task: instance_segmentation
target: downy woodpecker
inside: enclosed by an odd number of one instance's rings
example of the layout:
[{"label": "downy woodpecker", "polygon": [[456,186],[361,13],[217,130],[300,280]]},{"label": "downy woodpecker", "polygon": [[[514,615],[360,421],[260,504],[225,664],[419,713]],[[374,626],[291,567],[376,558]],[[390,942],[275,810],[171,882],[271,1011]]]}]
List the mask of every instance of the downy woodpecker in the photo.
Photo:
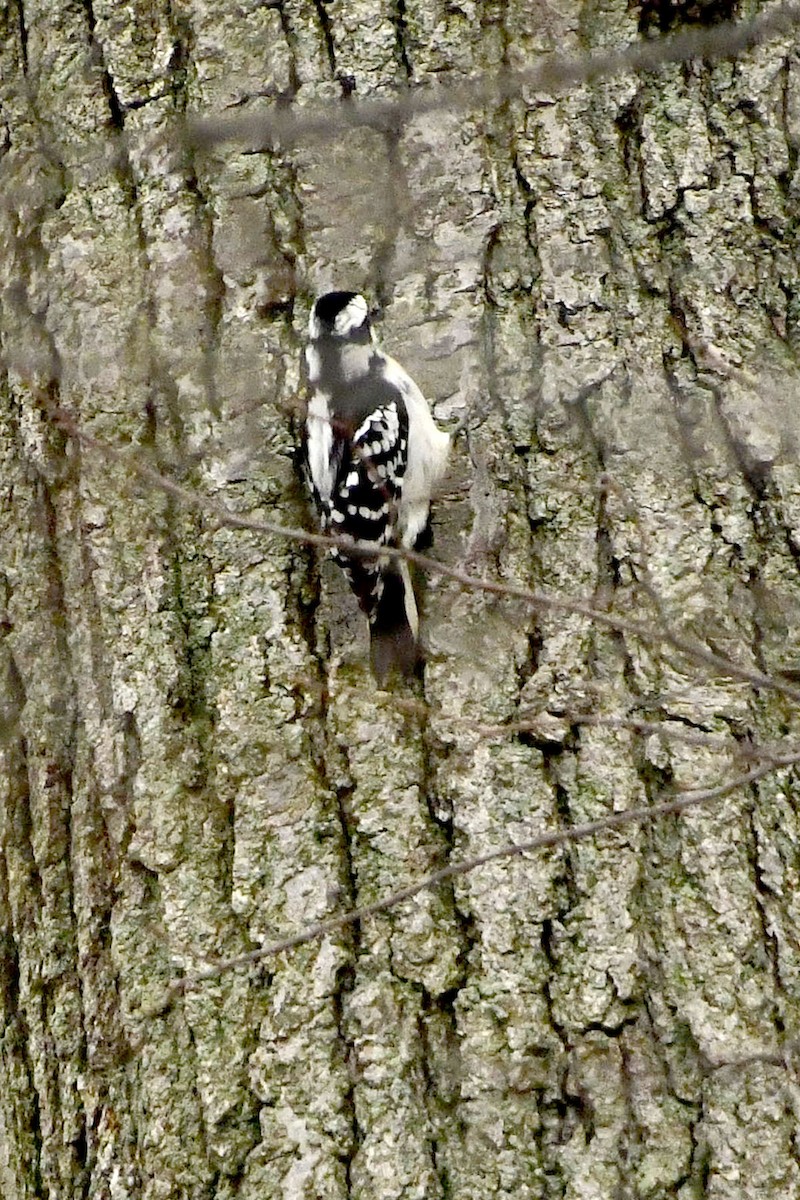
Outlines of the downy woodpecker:
[{"label": "downy woodpecker", "polygon": [[[371,327],[367,303],[360,294],[336,290],[319,297],[311,310],[306,358],[312,393],[305,424],[305,460],[309,481],[323,531],[336,536],[381,546],[413,548],[428,523],[431,494],[445,470],[450,438],[435,425],[425,398],[405,370],[378,347]],[[354,557],[334,549],[333,556],[342,568],[370,624],[372,669],[380,685],[394,668],[408,675],[418,660],[418,612],[407,563],[401,559]]]}]

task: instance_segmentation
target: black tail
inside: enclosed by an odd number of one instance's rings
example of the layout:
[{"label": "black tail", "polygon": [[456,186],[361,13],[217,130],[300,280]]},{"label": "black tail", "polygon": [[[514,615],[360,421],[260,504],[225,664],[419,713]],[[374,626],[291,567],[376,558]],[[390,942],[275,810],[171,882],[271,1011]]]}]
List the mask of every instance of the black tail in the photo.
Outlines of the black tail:
[{"label": "black tail", "polygon": [[371,666],[378,685],[382,686],[394,669],[404,676],[413,673],[419,658],[417,608],[407,562],[397,561],[383,572],[383,587],[381,595],[370,617],[371,649]]}]

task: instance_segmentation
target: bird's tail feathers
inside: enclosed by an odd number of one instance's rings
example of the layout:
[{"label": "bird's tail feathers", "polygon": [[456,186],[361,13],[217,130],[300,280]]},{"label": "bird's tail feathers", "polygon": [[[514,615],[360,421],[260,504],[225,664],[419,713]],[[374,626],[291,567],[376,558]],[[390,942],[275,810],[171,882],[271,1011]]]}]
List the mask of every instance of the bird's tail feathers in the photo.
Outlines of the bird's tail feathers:
[{"label": "bird's tail feathers", "polygon": [[383,684],[394,669],[403,675],[412,675],[419,658],[418,629],[418,616],[416,602],[408,565],[405,561],[398,560],[383,572],[383,586],[380,597],[370,618],[371,650],[371,666],[379,687]]}]

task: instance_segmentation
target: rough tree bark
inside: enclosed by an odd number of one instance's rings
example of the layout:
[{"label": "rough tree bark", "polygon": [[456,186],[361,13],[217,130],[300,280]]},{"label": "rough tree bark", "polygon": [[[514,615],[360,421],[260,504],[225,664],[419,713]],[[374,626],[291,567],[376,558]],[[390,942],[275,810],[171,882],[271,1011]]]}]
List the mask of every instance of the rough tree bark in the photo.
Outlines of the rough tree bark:
[{"label": "rough tree bark", "polygon": [[[736,61],[691,62],[468,110],[448,109],[365,127],[336,124],[360,97],[393,97],[401,87],[636,41],[640,12],[626,0],[536,5],[523,1],[131,0],[12,0],[0,6],[1,549],[0,1188],[5,1200],[255,1198],[798,1197],[796,1046],[800,1008],[797,788],[791,764],[696,811],[493,864],[262,964],[228,971],[163,1005],[169,981],[390,893],[450,861],[736,777],[748,741],[793,747],[800,624],[797,365],[800,78],[796,39],[774,39]],[[381,336],[435,400],[441,420],[469,413],[436,514],[436,555],[477,575],[556,592],[652,627],[652,638],[428,577],[424,598],[425,678],[384,695],[369,680],[362,623],[332,565],[288,539],[228,528],[136,472],[143,463],[247,517],[306,521],[293,461],[303,325],[312,293],[331,284],[365,289],[385,310]],[[330,130],[256,146],[183,143],[180,117],[256,112],[280,101],[330,117]],[[666,630],[736,660],[739,674],[677,652]],[[126,452],[113,459],[57,422],[58,409],[94,440]],[[749,684],[746,671],[771,674],[778,687]]]}]

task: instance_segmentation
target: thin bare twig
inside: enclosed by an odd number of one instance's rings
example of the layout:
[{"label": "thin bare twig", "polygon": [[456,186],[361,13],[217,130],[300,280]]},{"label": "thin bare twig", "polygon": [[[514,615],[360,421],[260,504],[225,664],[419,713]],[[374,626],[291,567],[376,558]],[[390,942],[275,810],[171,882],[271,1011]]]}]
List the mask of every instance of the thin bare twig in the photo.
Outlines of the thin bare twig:
[{"label": "thin bare twig", "polygon": [[800,762],[800,754],[785,755],[782,763],[768,762],[710,788],[688,790],[667,801],[651,806],[632,809],[580,824],[568,829],[543,833],[523,842],[508,844],[460,863],[454,863],[391,893],[382,899],[308,926],[300,931],[252,951],[221,960],[214,965],[170,982],[160,1002],[146,1012],[146,1019],[162,1014],[169,1009],[177,997],[234,969],[253,965],[324,937],[390,909],[426,891],[494,862],[581,841],[600,833],[617,830],[631,824],[642,824],[693,809],[758,782],[781,765],[790,766]]},{"label": "thin bare twig", "polygon": [[[711,27],[685,29],[674,35],[634,40],[618,49],[583,55],[549,55],[522,69],[502,68],[466,79],[455,75],[439,76],[436,83],[410,88],[404,79],[389,97],[344,95],[338,104],[330,98],[305,102],[302,89],[277,93],[259,109],[262,97],[241,97],[250,107],[213,116],[200,114],[188,117],[176,112],[166,114],[166,127],[155,134],[134,131],[131,123],[115,134],[106,129],[86,139],[82,146],[71,145],[68,152],[59,145],[52,129],[48,143],[41,146],[57,167],[85,151],[84,167],[91,165],[93,155],[102,171],[128,161],[136,138],[138,157],[158,152],[164,147],[210,150],[228,143],[254,149],[336,136],[357,125],[392,131],[413,118],[435,112],[491,110],[506,101],[528,97],[532,93],[544,98],[555,95],[577,85],[623,74],[647,74],[670,64],[737,57],[768,41],[791,32],[800,22],[800,4],[781,3],[745,21],[721,22]],[[16,186],[11,210],[19,210],[21,187]]]},{"label": "thin bare twig", "polygon": [[698,59],[718,59],[739,56],[766,41],[789,32],[800,23],[800,7],[795,2],[777,6],[746,21],[721,23],[709,28],[693,28],[674,35],[633,42],[619,49],[579,56],[551,55],[523,70],[504,69],[468,79],[409,90],[390,99],[359,99],[349,96],[335,107],[329,103],[290,108],[283,101],[265,111],[233,114],[218,118],[199,117],[187,122],[187,137],[195,146],[204,150],[231,141],[248,146],[260,146],[276,141],[283,143],[329,136],[347,126],[397,127],[415,117],[433,112],[477,110],[519,97],[529,91],[551,96],[579,84],[627,73],[643,74],[667,65]]},{"label": "thin bare twig", "polygon": [[800,704],[800,690],[785,681],[734,661],[664,625],[657,627],[638,620],[598,609],[588,602],[476,576],[414,551],[396,547],[386,547],[319,534],[275,522],[241,517],[219,502],[175,482],[131,452],[113,447],[82,431],[73,416],[62,409],[52,413],[54,422],[75,441],[104,457],[123,464],[153,486],[178,499],[191,508],[207,513],[223,526],[282,538],[327,549],[335,549],[354,557],[404,559],[425,571],[449,579],[465,588],[520,601],[535,610],[562,612],[581,616],[601,627],[641,639],[645,643],[667,645],[687,659],[710,668],[722,676],[742,681],[757,689],[775,691]]},{"label": "thin bare twig", "polygon": [[516,735],[520,733],[538,733],[545,720],[568,727],[579,726],[598,727],[635,733],[645,737],[655,736],[667,741],[677,741],[688,745],[722,751],[742,760],[761,761],[768,759],[779,766],[782,754],[800,755],[800,747],[787,749],[787,742],[758,743],[733,739],[733,735],[687,728],[667,714],[659,721],[628,717],[579,713],[562,713],[546,710],[526,718],[493,724],[470,723],[468,727],[479,735],[492,738]]}]

